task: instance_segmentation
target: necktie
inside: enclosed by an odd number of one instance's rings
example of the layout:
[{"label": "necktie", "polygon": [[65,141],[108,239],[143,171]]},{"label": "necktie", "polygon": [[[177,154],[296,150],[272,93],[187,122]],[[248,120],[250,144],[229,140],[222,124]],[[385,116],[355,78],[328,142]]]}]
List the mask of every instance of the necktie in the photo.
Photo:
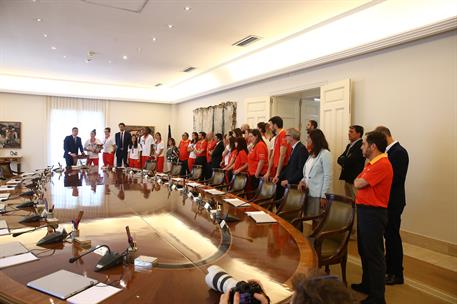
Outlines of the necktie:
[{"label": "necktie", "polygon": [[121,148],[123,148],[124,138],[123,139],[124,132],[121,132]]}]

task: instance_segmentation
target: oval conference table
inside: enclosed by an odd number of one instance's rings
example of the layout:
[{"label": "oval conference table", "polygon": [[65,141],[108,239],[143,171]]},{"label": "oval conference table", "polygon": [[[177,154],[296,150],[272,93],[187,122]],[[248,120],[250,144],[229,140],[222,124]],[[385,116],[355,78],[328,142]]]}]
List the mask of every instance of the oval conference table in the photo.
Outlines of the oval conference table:
[{"label": "oval conference table", "polygon": [[[70,271],[122,289],[122,291],[107,299],[102,303],[218,303],[220,295],[206,286],[205,277],[209,266],[218,265],[234,278],[242,280],[258,279],[273,303],[288,302],[292,294],[291,279],[295,273],[313,271],[316,267],[316,256],[311,244],[301,233],[288,223],[275,215],[277,223],[257,224],[244,212],[264,209],[254,204],[246,208],[235,208],[222,200],[234,196],[230,194],[211,196],[202,190],[204,202],[213,199],[221,203],[222,213],[237,217],[239,221],[227,223],[222,229],[212,218],[207,210],[187,196],[153,179],[134,175],[124,170],[106,172],[93,168],[88,171],[71,171],[61,175],[54,174],[47,186],[46,197],[55,206],[54,216],[59,219],[59,228],[63,227],[68,231],[72,230],[71,220],[76,218],[80,210],[85,212],[79,227],[79,239],[91,240],[91,246],[107,244],[114,251],[120,253],[128,247],[125,225],[129,227],[138,249],[134,254],[158,257],[157,264],[150,269],[138,267],[127,263],[99,272],[93,271],[101,256],[92,252],[71,264],[68,259],[88,251],[69,241],[42,247],[36,245],[37,241],[46,235],[46,229],[40,229],[14,238],[10,235],[0,236],[0,244],[18,240],[40,260],[0,269],[0,303],[65,303],[59,299],[27,287],[27,283],[62,269]],[[28,212],[18,211],[0,217],[7,221],[10,231],[25,227],[17,222]],[[23,198],[9,203],[8,207],[15,206],[10,203],[25,201]]]}]

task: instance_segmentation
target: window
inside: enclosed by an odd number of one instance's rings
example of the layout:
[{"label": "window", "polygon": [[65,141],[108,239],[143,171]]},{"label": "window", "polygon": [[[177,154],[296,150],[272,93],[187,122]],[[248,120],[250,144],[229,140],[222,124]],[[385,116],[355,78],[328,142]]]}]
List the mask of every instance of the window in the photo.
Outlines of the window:
[{"label": "window", "polygon": [[85,141],[89,139],[91,130],[96,129],[96,138],[102,141],[104,136],[106,105],[106,101],[93,100],[73,98],[49,97],[47,102],[49,127],[48,138],[48,164],[55,165],[59,163],[65,166],[65,161],[63,157],[64,152],[63,147],[63,143],[65,136],[70,135],[73,127],[78,127],[79,131],[78,135],[81,139],[84,147]]}]

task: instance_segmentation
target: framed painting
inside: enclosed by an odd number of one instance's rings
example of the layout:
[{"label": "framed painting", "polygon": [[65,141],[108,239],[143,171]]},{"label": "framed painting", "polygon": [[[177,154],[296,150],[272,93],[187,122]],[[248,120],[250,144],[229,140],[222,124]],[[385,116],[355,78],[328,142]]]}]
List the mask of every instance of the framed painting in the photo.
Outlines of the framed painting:
[{"label": "framed painting", "polygon": [[21,149],[21,137],[22,139],[21,133],[22,129],[21,126],[21,122],[14,122],[0,121],[0,148],[9,149]]},{"label": "framed painting", "polygon": [[126,131],[130,132],[131,135],[134,135],[141,136],[143,132],[143,128],[148,127],[151,129],[151,135],[154,135],[155,131],[155,128],[152,126],[146,126],[130,125],[126,125],[125,130],[126,128]]}]

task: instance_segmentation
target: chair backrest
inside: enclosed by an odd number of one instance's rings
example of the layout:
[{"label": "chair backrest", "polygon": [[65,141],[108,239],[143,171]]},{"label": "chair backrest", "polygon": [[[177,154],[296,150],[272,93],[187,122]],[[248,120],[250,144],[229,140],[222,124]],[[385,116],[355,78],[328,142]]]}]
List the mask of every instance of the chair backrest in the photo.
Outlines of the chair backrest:
[{"label": "chair backrest", "polygon": [[276,193],[276,184],[269,181],[261,180],[259,185],[258,192],[255,198],[256,200],[259,199],[266,199],[273,198]]},{"label": "chair backrest", "polygon": [[182,164],[180,163],[174,163],[171,168],[170,173],[172,176],[179,176],[181,173],[182,168]]},{"label": "chair backrest", "polygon": [[145,163],[143,168],[144,170],[153,171],[156,169],[157,163],[155,160],[147,160]]},{"label": "chair backrest", "polygon": [[214,168],[213,171],[212,175],[208,182],[209,185],[220,185],[224,182],[225,178],[225,173],[222,169],[216,168]]},{"label": "chair backrest", "polygon": [[10,178],[14,176],[14,175],[10,167],[10,162],[0,162],[0,169],[2,172],[2,176],[5,178]]},{"label": "chair backrest", "polygon": [[355,214],[355,205],[354,201],[350,198],[338,195],[332,194],[326,194],[327,200],[329,205],[327,213],[324,219],[324,222],[320,231],[323,232],[337,229],[341,229],[344,227],[349,227],[346,231],[336,235],[328,237],[333,240],[338,242],[342,242],[348,240],[351,232]]},{"label": "chair backrest", "polygon": [[299,190],[297,185],[288,185],[285,191],[281,204],[278,209],[278,214],[285,213],[280,216],[289,221],[291,221],[298,217],[301,213],[304,207],[306,197],[306,193]]},{"label": "chair backrest", "polygon": [[235,174],[233,175],[230,190],[231,192],[235,192],[244,190],[246,186],[248,178],[247,174],[243,172],[239,172],[241,173]]},{"label": "chair backrest", "polygon": [[202,176],[203,171],[203,167],[200,165],[194,165],[192,170],[191,179],[192,179],[196,180],[201,178]]}]

